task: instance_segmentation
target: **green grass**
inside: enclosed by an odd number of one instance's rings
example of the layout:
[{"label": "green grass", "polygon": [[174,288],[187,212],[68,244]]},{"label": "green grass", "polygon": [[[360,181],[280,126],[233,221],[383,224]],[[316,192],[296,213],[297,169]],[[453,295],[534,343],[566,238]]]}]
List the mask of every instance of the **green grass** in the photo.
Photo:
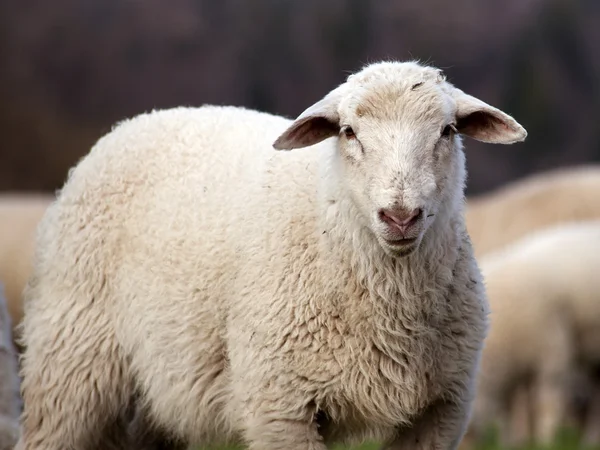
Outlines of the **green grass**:
[{"label": "green grass", "polygon": [[[333,450],[379,450],[379,446],[376,444],[367,444],[356,447],[349,447],[339,446],[333,447]],[[197,450],[244,450],[244,447],[204,447]]]},{"label": "green grass", "polygon": [[[510,450],[599,450],[599,447],[584,446],[581,442],[579,434],[575,430],[569,429],[564,429],[558,433],[555,441],[551,446],[531,445]],[[491,431],[484,441],[473,450],[507,450],[499,445],[495,431]]]},{"label": "green grass", "polygon": [[[520,447],[512,450],[600,450],[600,447],[586,447],[581,444],[578,434],[572,430],[563,430],[558,435],[556,440],[552,446],[547,447],[537,446],[532,446]],[[494,432],[490,433],[483,442],[470,450],[509,450],[499,445]],[[332,450],[379,450],[379,444],[371,443],[355,447],[351,447],[337,446],[332,448]],[[212,447],[210,448],[202,448],[197,450],[244,450],[243,447]]]},{"label": "green grass", "polygon": [[[352,447],[336,446],[331,449],[334,450],[379,450],[379,446],[373,442],[372,444],[366,444],[356,447]],[[204,447],[197,450],[244,450],[244,447]]]}]

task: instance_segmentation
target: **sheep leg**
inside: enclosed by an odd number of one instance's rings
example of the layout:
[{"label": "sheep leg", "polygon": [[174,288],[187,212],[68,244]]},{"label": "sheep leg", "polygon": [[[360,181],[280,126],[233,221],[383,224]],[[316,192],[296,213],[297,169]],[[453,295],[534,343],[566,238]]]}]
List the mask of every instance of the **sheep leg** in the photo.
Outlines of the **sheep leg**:
[{"label": "sheep leg", "polygon": [[493,427],[497,428],[501,439],[508,431],[508,410],[507,399],[499,385],[500,380],[488,379],[486,383],[481,382],[473,403],[471,417],[468,430],[465,437],[469,440],[475,443],[480,443],[489,429]]},{"label": "sheep leg", "polygon": [[598,446],[600,443],[600,388],[597,384],[599,380],[595,379],[593,381],[594,386],[589,400],[589,407],[584,420],[582,442],[587,446]]},{"label": "sheep leg", "polygon": [[[268,427],[260,427],[260,436],[255,435],[249,443],[249,450],[282,450],[286,449],[293,450],[326,450],[327,448],[318,434],[315,426],[305,423],[297,421],[276,420],[270,423]],[[259,431],[258,429],[253,431]]]},{"label": "sheep leg", "polygon": [[246,432],[246,438],[249,443],[249,450],[326,450],[327,448],[317,430],[317,425],[308,416],[305,420],[291,419],[287,419],[281,416],[273,417],[267,414],[261,414],[257,417],[255,416],[250,422]]},{"label": "sheep leg", "polygon": [[412,427],[403,428],[394,441],[383,446],[383,450],[453,450],[457,449],[465,432],[469,414],[469,405],[465,403],[440,402],[431,406],[421,417],[414,422]]},{"label": "sheep leg", "polygon": [[573,350],[574,346],[568,324],[557,315],[553,323],[549,323],[548,328],[551,332],[546,342],[547,350],[542,352],[543,358],[540,362],[536,384],[536,416],[535,437],[537,442],[543,445],[550,445],[554,439],[559,427],[565,422],[565,412],[569,403],[569,392],[571,371],[574,366]]},{"label": "sheep leg", "polygon": [[509,416],[507,425],[508,429],[501,434],[501,445],[514,448],[523,446],[530,441],[531,435],[530,410],[531,401],[530,394],[530,387],[528,383],[523,382],[518,384],[509,400],[510,404],[508,412]]},{"label": "sheep leg", "polygon": [[296,374],[284,369],[284,361],[265,354],[261,336],[256,336],[255,331],[243,324],[248,320],[244,315],[232,314],[229,318],[228,329],[236,331],[228,345],[230,353],[231,386],[233,397],[231,409],[236,412],[237,418],[241,426],[242,438],[247,444],[249,450],[327,450],[323,436],[319,433],[317,421],[317,410],[311,390],[314,390],[314,384],[310,383]]},{"label": "sheep leg", "polygon": [[255,391],[244,399],[245,439],[248,443],[249,450],[327,450],[323,438],[319,433],[315,417],[314,407],[306,406],[311,404],[310,399],[299,397],[298,392],[280,384],[265,382],[261,391]]},{"label": "sheep leg", "polygon": [[[46,293],[45,303],[55,305],[54,309],[45,310],[43,306],[30,317],[25,318],[24,336],[26,345],[22,367],[23,380],[22,385],[24,408],[21,418],[22,433],[15,449],[21,450],[110,449],[117,448],[124,435],[122,426],[119,422],[120,412],[129,404],[131,393],[126,366],[108,317],[101,313],[102,308],[92,307],[85,301],[65,301],[68,291],[59,296],[49,295],[57,289],[48,288],[40,291]],[[69,311],[57,311],[59,305],[68,305]]]},{"label": "sheep leg", "polygon": [[567,394],[564,387],[560,379],[552,379],[548,375],[539,380],[537,396],[537,409],[538,413],[537,418],[538,421],[535,434],[537,442],[543,445],[550,445],[553,441],[560,426],[563,422],[563,412],[567,402]]},{"label": "sheep leg", "polygon": [[128,433],[127,437],[129,449],[146,450],[183,450],[187,447],[181,442],[161,430],[149,419],[147,410],[134,402],[132,411],[130,416],[125,418],[126,425]]}]

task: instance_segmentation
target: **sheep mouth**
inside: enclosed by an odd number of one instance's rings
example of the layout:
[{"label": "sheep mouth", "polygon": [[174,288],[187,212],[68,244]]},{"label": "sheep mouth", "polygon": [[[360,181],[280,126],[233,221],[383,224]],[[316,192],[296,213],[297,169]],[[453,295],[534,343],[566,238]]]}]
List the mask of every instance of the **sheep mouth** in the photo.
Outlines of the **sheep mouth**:
[{"label": "sheep mouth", "polygon": [[396,239],[394,240],[382,238],[384,244],[383,247],[386,252],[391,255],[395,257],[405,257],[413,253],[417,249],[419,238],[408,238]]},{"label": "sheep mouth", "polygon": [[405,246],[414,244],[417,240],[416,236],[415,238],[410,238],[390,239],[384,239],[387,244],[391,246]]}]

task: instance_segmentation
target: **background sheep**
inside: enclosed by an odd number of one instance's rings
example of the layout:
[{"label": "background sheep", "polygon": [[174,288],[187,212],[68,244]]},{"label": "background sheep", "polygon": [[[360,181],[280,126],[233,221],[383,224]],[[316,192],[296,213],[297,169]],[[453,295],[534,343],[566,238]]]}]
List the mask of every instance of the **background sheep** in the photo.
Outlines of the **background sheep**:
[{"label": "background sheep", "polygon": [[47,194],[32,194],[21,193],[17,194],[0,194],[0,282],[4,283],[8,308],[14,328],[20,323],[23,314],[22,299],[22,293],[27,280],[31,273],[36,228],[44,212],[54,197]]},{"label": "background sheep", "polygon": [[[557,224],[581,220],[600,218],[600,166],[591,164],[538,173],[508,184],[489,193],[468,199],[466,211],[466,222],[476,255],[480,257],[524,237],[528,234]],[[573,385],[573,401],[582,406],[579,413],[570,417],[568,422],[584,432],[584,442],[590,444],[600,444],[600,436],[596,424],[600,418],[600,379],[596,374],[580,373],[580,381]],[[512,402],[511,410],[515,416],[510,432],[515,443],[523,442],[532,435],[526,417],[534,417],[544,413],[535,410],[535,405],[529,404],[527,400],[534,397],[523,392],[508,401]],[[584,383],[581,377],[585,377]]]},{"label": "background sheep", "polygon": [[478,257],[509,244],[531,232],[563,222],[600,218],[600,165],[584,166],[558,169],[533,175],[511,183],[485,194],[469,198],[465,214],[467,227],[473,243],[475,253]]},{"label": "background sheep", "polygon": [[0,450],[12,450],[17,442],[18,434],[18,419],[21,405],[19,394],[19,383],[17,367],[17,356],[12,341],[11,320],[7,309],[7,305],[3,293],[2,285],[0,283]]},{"label": "background sheep", "polygon": [[472,427],[478,435],[495,417],[499,418],[505,440],[507,435],[507,402],[516,387],[533,380],[537,416],[534,425],[535,439],[544,444],[550,443],[560,425],[564,425],[565,413],[570,407],[574,368],[581,364],[587,371],[600,365],[600,279],[597,272],[600,262],[600,220],[559,225],[531,234],[504,248],[480,258],[480,262],[490,302],[491,314],[491,326],[482,357],[478,391],[474,409]]},{"label": "background sheep", "polygon": [[[26,289],[23,434],[17,449],[83,448],[104,436],[137,388],[154,423],[187,442],[198,443],[222,437],[246,440],[252,449],[324,450],[323,440],[383,438],[390,448],[456,448],[466,425],[476,368],[486,328],[487,304],[463,219],[464,157],[458,132],[486,142],[506,144],[524,140],[526,133],[511,117],[449,85],[438,70],[407,62],[369,65],[307,110],[294,122],[275,116],[232,107],[181,108],[141,115],[114,128],[73,170],[56,203],[52,203],[40,225],[34,272]],[[292,152],[273,152],[273,140],[277,149],[309,148]]]}]

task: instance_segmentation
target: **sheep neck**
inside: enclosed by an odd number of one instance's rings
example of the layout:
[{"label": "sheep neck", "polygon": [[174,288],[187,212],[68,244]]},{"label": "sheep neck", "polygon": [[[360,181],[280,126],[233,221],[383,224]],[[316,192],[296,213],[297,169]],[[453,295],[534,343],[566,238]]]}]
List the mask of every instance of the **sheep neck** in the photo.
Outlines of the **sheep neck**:
[{"label": "sheep neck", "polygon": [[328,292],[352,292],[346,297],[352,301],[358,295],[368,306],[369,311],[383,317],[412,317],[416,320],[439,312],[446,300],[445,293],[452,282],[454,271],[458,262],[465,233],[463,210],[464,196],[447,199],[437,213],[434,221],[426,232],[417,250],[405,257],[397,257],[387,254],[380,245],[376,238],[352,200],[339,186],[331,185],[333,179],[321,180],[330,186],[321,192],[327,192],[321,205],[321,211],[325,211],[320,220],[321,231],[320,252],[324,271],[329,272],[329,285],[324,287]]}]

